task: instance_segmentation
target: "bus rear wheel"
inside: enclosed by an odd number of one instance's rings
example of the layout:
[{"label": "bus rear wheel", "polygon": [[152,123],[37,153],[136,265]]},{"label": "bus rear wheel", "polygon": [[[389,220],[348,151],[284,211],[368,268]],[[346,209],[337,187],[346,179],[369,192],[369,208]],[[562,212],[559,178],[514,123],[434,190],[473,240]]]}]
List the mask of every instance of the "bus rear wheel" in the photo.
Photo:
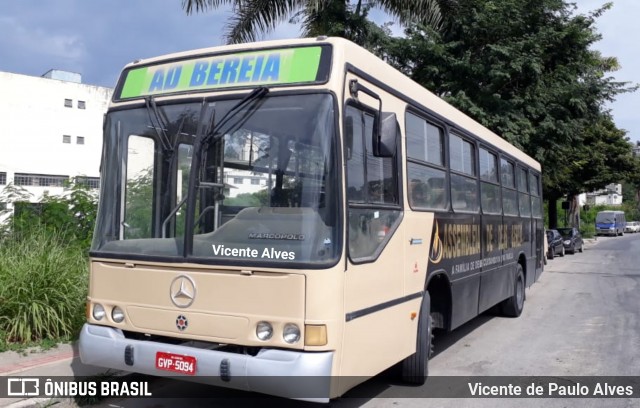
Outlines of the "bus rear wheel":
[{"label": "bus rear wheel", "polygon": [[501,308],[503,315],[511,317],[519,317],[521,314],[524,306],[525,294],[525,288],[524,275],[522,266],[519,262],[516,267],[515,280],[514,292],[512,296],[504,300],[501,305]]},{"label": "bus rear wheel", "polygon": [[428,361],[432,353],[432,319],[430,313],[430,297],[428,292],[425,292],[422,303],[419,317],[417,338],[416,351],[413,355],[409,356],[402,361],[402,380],[407,383],[417,385],[424,385],[428,376]]}]

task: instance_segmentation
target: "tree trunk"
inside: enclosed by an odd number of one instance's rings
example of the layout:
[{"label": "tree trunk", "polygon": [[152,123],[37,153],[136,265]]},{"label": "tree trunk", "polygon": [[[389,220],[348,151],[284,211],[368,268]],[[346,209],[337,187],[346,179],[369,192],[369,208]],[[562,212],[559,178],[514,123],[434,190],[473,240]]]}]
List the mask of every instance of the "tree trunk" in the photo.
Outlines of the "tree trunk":
[{"label": "tree trunk", "polygon": [[580,214],[579,195],[568,195],[569,207],[569,215],[568,226],[577,228],[579,231],[580,227]]}]

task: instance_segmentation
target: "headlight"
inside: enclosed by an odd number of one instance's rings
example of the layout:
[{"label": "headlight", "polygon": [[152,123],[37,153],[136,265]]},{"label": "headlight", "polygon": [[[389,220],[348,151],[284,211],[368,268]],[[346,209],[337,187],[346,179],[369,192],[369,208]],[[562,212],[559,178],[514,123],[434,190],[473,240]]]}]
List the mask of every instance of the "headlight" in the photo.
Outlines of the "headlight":
[{"label": "headlight", "polygon": [[300,338],[300,330],[298,326],[292,323],[287,323],[284,327],[283,333],[283,337],[284,341],[290,344],[292,344],[298,342]]},{"label": "headlight", "polygon": [[117,307],[114,307],[112,311],[111,316],[114,322],[119,323],[121,323],[124,319],[125,318],[124,313],[122,309],[116,306]]},{"label": "headlight", "polygon": [[106,315],[104,307],[100,304],[95,304],[93,307],[93,312],[92,312],[94,319],[98,320],[102,320],[105,316]]},{"label": "headlight", "polygon": [[257,324],[256,331],[256,335],[260,340],[264,341],[268,340],[272,337],[273,333],[273,329],[271,324],[267,322],[263,321],[262,321]]},{"label": "headlight", "polygon": [[570,245],[571,243],[571,241],[569,240],[565,240],[564,243],[566,245]]}]

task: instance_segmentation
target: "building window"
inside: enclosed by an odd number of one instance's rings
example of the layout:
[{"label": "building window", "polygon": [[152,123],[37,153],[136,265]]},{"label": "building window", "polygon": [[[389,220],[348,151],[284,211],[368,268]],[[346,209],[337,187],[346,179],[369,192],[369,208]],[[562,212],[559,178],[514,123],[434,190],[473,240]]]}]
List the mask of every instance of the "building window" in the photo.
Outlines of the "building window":
[{"label": "building window", "polygon": [[254,185],[259,185],[260,183],[260,179],[254,178],[255,179],[251,179],[251,184]]},{"label": "building window", "polygon": [[86,109],[86,105],[85,101],[78,100],[77,105],[78,109]]},{"label": "building window", "polygon": [[72,106],[72,99],[65,99],[64,102],[64,106],[67,107],[71,108]]},{"label": "building window", "polygon": [[63,143],[68,144],[72,143],[71,142],[71,136],[69,135],[63,135]]},{"label": "building window", "polygon": [[99,189],[100,185],[100,178],[98,177],[91,177],[79,176],[74,179],[77,184],[85,186],[91,189]]},{"label": "building window", "polygon": [[68,182],[69,177],[64,175],[51,175],[37,174],[19,173],[15,173],[14,180],[15,185],[24,186],[60,187],[64,187],[65,183]]},{"label": "building window", "polygon": [[84,145],[85,143],[85,138],[81,136],[77,136],[76,140],[76,144],[80,145]]},{"label": "building window", "polygon": [[243,184],[243,178],[238,177],[234,177],[233,179],[233,183],[236,184]]},{"label": "building window", "polygon": [[6,172],[0,172],[0,185],[5,185],[6,183]]}]

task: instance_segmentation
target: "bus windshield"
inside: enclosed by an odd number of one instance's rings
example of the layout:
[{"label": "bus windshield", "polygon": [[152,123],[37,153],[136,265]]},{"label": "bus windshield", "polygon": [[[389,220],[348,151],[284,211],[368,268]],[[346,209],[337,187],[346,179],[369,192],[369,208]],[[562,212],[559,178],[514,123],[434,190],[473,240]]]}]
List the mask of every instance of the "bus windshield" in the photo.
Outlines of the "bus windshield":
[{"label": "bus windshield", "polygon": [[616,219],[615,215],[612,213],[598,213],[596,219],[596,223],[614,223]]},{"label": "bus windshield", "polygon": [[253,262],[265,265],[282,262],[325,265],[336,260],[340,250],[337,148],[333,97],[326,94],[267,95],[241,102],[242,98],[182,103],[157,103],[149,98],[144,106],[110,112],[106,122],[102,170],[101,202],[92,249],[93,256],[139,258],[147,259],[172,257],[187,258],[195,262],[228,264]]}]

